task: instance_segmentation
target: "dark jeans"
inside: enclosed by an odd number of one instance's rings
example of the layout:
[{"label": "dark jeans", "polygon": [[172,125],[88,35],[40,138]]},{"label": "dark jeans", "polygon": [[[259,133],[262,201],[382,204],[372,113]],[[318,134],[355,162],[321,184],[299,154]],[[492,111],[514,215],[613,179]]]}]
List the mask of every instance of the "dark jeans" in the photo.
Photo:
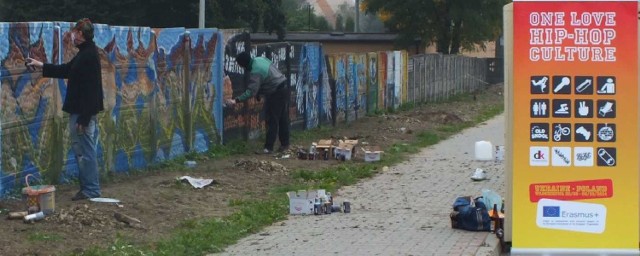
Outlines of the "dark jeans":
[{"label": "dark jeans", "polygon": [[290,91],[284,83],[279,90],[267,96],[264,107],[265,109],[266,135],[266,140],[264,148],[272,151],[274,148],[274,144],[277,136],[279,139],[281,147],[288,147],[289,145],[290,128],[289,113]]}]

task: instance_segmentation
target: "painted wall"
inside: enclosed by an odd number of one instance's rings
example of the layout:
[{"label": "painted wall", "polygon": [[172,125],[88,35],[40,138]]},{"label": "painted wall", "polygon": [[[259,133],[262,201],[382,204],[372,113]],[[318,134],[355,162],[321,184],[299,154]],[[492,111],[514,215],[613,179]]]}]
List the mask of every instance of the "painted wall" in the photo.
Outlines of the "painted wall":
[{"label": "painted wall", "polygon": [[[404,51],[385,52],[326,54],[319,43],[283,43],[252,45],[249,34],[236,30],[132,27],[124,27],[95,24],[95,41],[98,47],[102,69],[105,111],[98,115],[98,152],[100,172],[124,173],[145,168],[183,155],[188,152],[206,152],[213,145],[235,140],[255,139],[264,133],[263,100],[252,99],[247,103],[229,107],[223,106],[223,99],[237,96],[245,90],[247,76],[234,60],[237,54],[244,51],[271,59],[287,78],[291,93],[290,117],[293,131],[355,121],[369,113],[390,108],[397,108],[403,103],[439,100],[455,94],[476,90],[486,71],[486,63],[478,59],[457,56],[423,55],[409,57]],[[66,81],[62,79],[43,78],[40,72],[31,72],[25,68],[24,61],[29,56],[51,63],[69,62],[77,52],[70,39],[70,22],[32,22],[28,23],[0,23],[0,81],[1,85],[0,120],[0,195],[20,187],[28,173],[45,178],[47,182],[61,183],[76,179],[78,167],[69,145],[67,115],[60,110],[66,94]]]},{"label": "painted wall", "polygon": [[[99,49],[105,99],[105,111],[98,115],[98,157],[101,172],[126,172],[177,157],[189,151],[204,152],[212,145],[220,142],[222,131],[222,89],[223,73],[222,34],[215,29],[189,30],[182,28],[154,29],[146,27],[121,27],[95,24],[95,42]],[[67,63],[78,51],[72,44],[69,31],[72,24],[64,22],[36,22],[30,23],[0,23],[0,47],[2,94],[1,114],[2,126],[2,159],[0,173],[0,192],[5,192],[22,183],[24,176],[31,173],[53,182],[65,182],[76,178],[78,171],[77,164],[68,143],[68,115],[60,110],[66,94],[66,84],[64,79],[43,78],[40,72],[31,72],[25,69],[24,60],[28,55],[49,63]]]}]

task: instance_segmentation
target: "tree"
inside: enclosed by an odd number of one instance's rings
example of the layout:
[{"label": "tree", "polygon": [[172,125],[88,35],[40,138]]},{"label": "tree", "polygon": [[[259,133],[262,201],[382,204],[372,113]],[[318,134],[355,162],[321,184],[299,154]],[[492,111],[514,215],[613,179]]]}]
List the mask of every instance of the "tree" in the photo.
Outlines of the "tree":
[{"label": "tree", "polygon": [[316,19],[316,26],[318,31],[332,31],[332,30],[331,26],[327,20],[324,16],[317,16]]},{"label": "tree", "polygon": [[462,49],[469,50],[474,50],[478,47],[484,50],[486,42],[495,40],[501,32],[502,22],[502,7],[511,0],[476,0],[472,1],[464,0],[363,0],[364,9],[369,13],[376,13],[386,18],[385,23],[391,30],[399,33],[398,43],[402,46],[414,45],[416,39],[420,39],[422,46],[435,44],[438,52],[446,54],[458,54]]},{"label": "tree", "polygon": [[319,16],[315,14],[314,8],[304,1],[298,0],[283,0],[282,5],[283,10],[286,17],[286,27],[288,31],[306,31],[310,30],[315,31],[330,31],[331,29],[327,20],[323,16]]},{"label": "tree", "polygon": [[342,15],[338,14],[336,16],[336,21],[335,30],[340,32],[344,32],[344,23]]},{"label": "tree", "polygon": [[285,33],[286,17],[282,7],[282,0],[208,0],[207,19],[206,23],[208,27],[228,28],[247,28],[253,32],[263,31],[271,33],[276,32],[279,39],[284,38]]},{"label": "tree", "polygon": [[345,24],[345,28],[346,32],[354,32],[355,30],[355,23],[354,18],[349,16],[349,17],[346,18]]},{"label": "tree", "polygon": [[[176,1],[172,0],[125,0],[111,1],[89,0],[60,0],[56,1],[42,0],[19,1],[13,0],[0,0],[0,14],[4,21],[24,22],[29,21],[73,21],[86,17],[97,23],[127,26],[146,26],[158,28],[169,27],[179,27],[194,28],[198,26],[199,0]],[[229,28],[247,28],[254,32],[261,31],[276,32],[280,38],[284,38],[286,20],[282,6],[282,0],[206,0],[206,19],[205,23],[206,27]]]}]

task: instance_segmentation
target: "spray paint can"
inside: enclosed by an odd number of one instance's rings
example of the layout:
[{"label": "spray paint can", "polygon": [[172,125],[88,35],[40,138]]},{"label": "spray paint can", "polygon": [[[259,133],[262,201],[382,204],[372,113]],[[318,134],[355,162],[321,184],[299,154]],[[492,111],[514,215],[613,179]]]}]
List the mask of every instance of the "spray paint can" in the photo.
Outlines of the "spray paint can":
[{"label": "spray paint can", "polygon": [[350,202],[348,200],[344,200],[343,203],[343,212],[346,213],[350,213]]},{"label": "spray paint can", "polygon": [[327,214],[331,214],[332,212],[332,204],[331,206],[330,202],[326,201],[328,202],[325,202],[324,207],[324,213]]},{"label": "spray paint can", "polygon": [[317,196],[314,201],[314,215],[320,215],[322,213],[321,209],[321,205],[320,200]]},{"label": "spray paint can", "polygon": [[27,223],[28,223],[44,219],[45,216],[43,212],[37,212],[37,213],[26,215],[24,218],[24,222]]}]

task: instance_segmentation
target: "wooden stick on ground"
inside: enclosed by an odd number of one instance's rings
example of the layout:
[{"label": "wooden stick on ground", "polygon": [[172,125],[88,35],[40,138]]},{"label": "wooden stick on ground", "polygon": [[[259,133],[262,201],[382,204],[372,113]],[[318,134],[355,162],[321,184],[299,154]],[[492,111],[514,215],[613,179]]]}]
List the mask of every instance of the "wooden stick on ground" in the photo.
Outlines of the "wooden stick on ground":
[{"label": "wooden stick on ground", "polygon": [[140,228],[142,228],[141,222],[139,219],[131,217],[127,215],[117,212],[114,211],[114,217],[119,221],[125,223],[131,227]]}]

